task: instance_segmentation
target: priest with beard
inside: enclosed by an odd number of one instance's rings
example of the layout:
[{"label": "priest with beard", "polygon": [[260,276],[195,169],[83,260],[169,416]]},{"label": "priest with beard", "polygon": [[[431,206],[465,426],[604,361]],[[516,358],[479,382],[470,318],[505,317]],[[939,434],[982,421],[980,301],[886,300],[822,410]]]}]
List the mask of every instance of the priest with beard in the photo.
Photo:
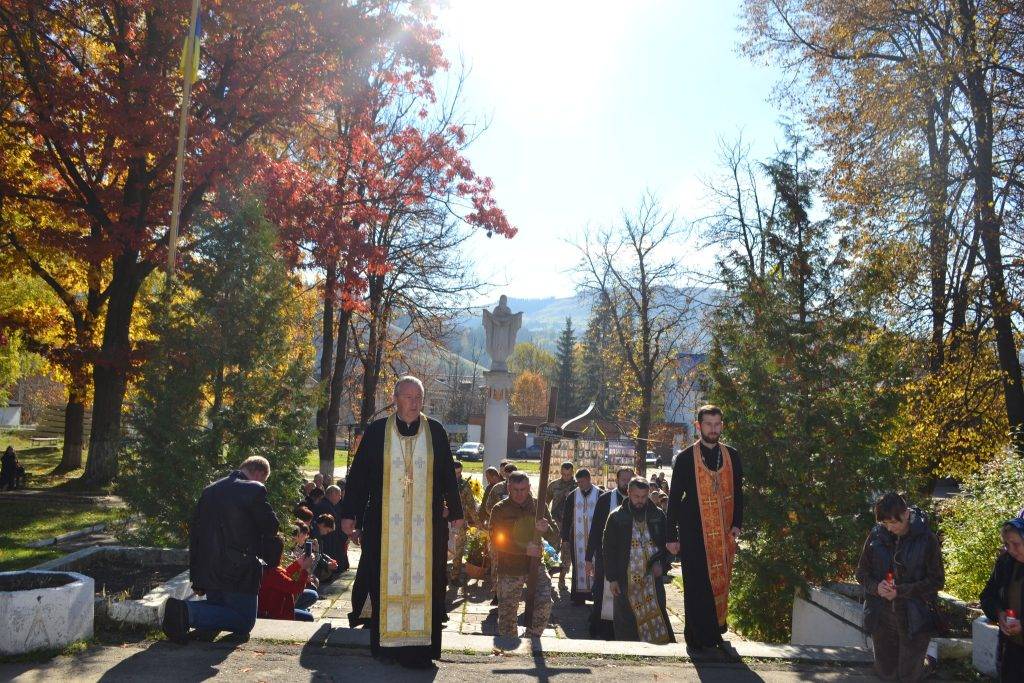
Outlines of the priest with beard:
[{"label": "priest with beard", "polygon": [[636,473],[629,467],[621,467],[616,474],[616,488],[601,494],[596,503],[585,555],[586,572],[593,577],[592,590],[594,601],[590,622],[590,635],[608,640],[614,639],[613,619],[614,615],[614,600],[605,577],[602,549],[604,528],[608,518],[612,511],[618,508],[628,496],[627,486]]},{"label": "priest with beard", "polygon": [[724,420],[722,410],[713,404],[699,408],[696,424],[700,439],[690,447],[679,452],[674,460],[668,507],[668,551],[674,555],[682,550],[681,563],[684,586],[685,640],[689,649],[724,648],[723,634],[727,631],[728,598],[733,563],[743,519],[742,465],[736,450],[719,442]]},{"label": "priest with beard", "polygon": [[649,500],[650,486],[646,479],[636,477],[628,483],[628,499],[609,515],[603,534],[603,551],[605,576],[614,599],[614,633],[616,640],[666,644],[675,642],[666,607],[666,596],[662,577],[672,565],[666,549],[667,520],[665,514]]},{"label": "priest with beard", "polygon": [[[445,616],[446,562],[449,522],[456,531],[463,525],[463,513],[448,436],[441,424],[422,415],[423,385],[416,377],[404,376],[394,385],[395,414],[370,423],[359,445],[347,479],[347,492],[342,504],[342,530],[351,537],[358,536],[363,544],[359,568],[365,578],[370,610],[371,654],[380,661],[395,662],[407,668],[430,668],[441,655],[442,620]],[[355,519],[361,516],[362,534],[355,534]]]},{"label": "priest with beard", "polygon": [[567,550],[568,558],[563,554],[563,568],[568,560],[572,565],[572,577],[571,600],[573,605],[583,605],[592,595],[593,577],[585,571],[587,545],[593,524],[594,514],[601,490],[593,486],[589,469],[582,468],[575,474],[576,488],[569,492],[562,505],[560,523],[562,546]]}]

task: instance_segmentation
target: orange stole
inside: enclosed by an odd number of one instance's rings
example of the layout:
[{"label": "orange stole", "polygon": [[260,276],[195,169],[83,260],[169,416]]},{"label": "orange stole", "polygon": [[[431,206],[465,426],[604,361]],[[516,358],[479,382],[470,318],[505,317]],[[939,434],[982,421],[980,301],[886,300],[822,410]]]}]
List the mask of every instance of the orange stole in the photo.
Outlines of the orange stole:
[{"label": "orange stole", "polygon": [[733,474],[731,459],[728,449],[721,442],[719,446],[722,456],[722,466],[717,472],[710,470],[704,463],[698,442],[693,445],[698,504],[701,518],[704,543],[708,565],[708,571],[719,624],[725,626],[728,608],[728,595],[736,546],[731,534],[734,507]]}]

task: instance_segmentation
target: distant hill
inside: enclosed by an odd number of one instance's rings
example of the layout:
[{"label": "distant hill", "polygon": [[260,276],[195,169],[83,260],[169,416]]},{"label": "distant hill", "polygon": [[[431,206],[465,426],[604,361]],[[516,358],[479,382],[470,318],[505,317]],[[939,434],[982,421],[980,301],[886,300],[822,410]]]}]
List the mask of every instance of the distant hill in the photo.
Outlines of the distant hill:
[{"label": "distant hill", "polygon": [[[508,298],[508,304],[512,312],[523,312],[523,325],[517,337],[518,342],[528,341],[553,352],[559,335],[565,324],[566,318],[571,318],[578,338],[585,331],[591,312],[592,305],[589,297],[577,295],[569,297],[552,297],[533,299]],[[470,349],[476,349],[476,357],[481,358],[480,363],[489,364],[485,353],[480,353],[485,346],[481,307],[456,321],[456,331],[447,344],[452,351],[468,358],[475,357]],[[698,325],[706,310],[722,298],[723,291],[716,289],[681,288],[673,291],[676,296],[694,299],[699,303],[688,326]],[[497,305],[495,301],[485,306],[490,309]]]}]

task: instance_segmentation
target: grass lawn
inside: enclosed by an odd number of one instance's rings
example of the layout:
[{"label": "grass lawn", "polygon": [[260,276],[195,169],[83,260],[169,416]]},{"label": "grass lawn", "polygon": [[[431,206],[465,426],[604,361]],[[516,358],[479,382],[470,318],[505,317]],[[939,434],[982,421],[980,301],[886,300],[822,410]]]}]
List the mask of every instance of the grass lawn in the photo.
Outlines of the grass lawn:
[{"label": "grass lawn", "polygon": [[52,473],[61,460],[62,441],[32,442],[18,431],[0,431],[0,452],[9,445],[14,447],[20,461],[25,468],[28,475],[28,489],[49,489],[57,487],[64,491],[74,491],[103,493],[107,491],[85,488],[77,481],[84,472],[84,467],[56,475]]},{"label": "grass lawn", "polygon": [[[24,544],[34,540],[51,537],[92,525],[124,519],[128,511],[84,502],[42,502],[28,498],[19,501],[3,500],[0,518],[0,571],[7,571],[29,567],[65,553],[49,548],[25,548]],[[54,489],[62,491],[73,491],[82,489],[75,480],[83,473],[81,469],[59,475],[51,475],[52,470],[60,463],[61,443],[42,445],[30,441],[16,432],[0,431],[0,450],[13,445],[28,475],[28,486],[33,489]]]},{"label": "grass lawn", "polygon": [[65,554],[65,552],[48,547],[40,548],[26,548],[24,544],[38,539],[51,537],[96,524],[121,520],[128,514],[126,510],[87,504],[61,502],[56,510],[45,506],[42,510],[38,502],[26,500],[22,502],[3,501],[4,512],[0,517],[0,571],[9,571],[29,567]]},{"label": "grass lawn", "polygon": [[[302,467],[303,471],[319,471],[320,466],[319,451],[315,449],[308,451],[306,459]],[[345,466],[348,454],[348,451],[338,449],[335,453],[335,467],[341,467]]]},{"label": "grass lawn", "polygon": [[[509,461],[516,465],[517,469],[528,474],[539,474],[540,470],[540,460],[517,460],[513,459]],[[463,466],[464,473],[471,474],[482,474],[484,467],[484,462],[468,461],[464,461]]]}]

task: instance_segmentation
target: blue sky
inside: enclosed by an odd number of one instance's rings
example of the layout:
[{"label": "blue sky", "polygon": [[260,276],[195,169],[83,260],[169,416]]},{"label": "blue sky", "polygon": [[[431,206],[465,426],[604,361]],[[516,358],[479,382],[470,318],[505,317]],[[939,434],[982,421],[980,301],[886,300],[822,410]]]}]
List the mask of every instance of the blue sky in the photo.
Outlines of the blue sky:
[{"label": "blue sky", "polygon": [[[496,198],[520,233],[513,239],[472,237],[465,255],[482,277],[496,286],[485,299],[495,299],[499,293],[528,298],[572,295],[574,288],[572,268],[577,258],[567,241],[578,239],[590,226],[612,223],[624,208],[635,206],[645,189],[651,189],[684,222],[706,215],[706,192],[701,179],[715,176],[718,137],[734,138],[740,131],[759,157],[772,154],[782,113],[768,100],[779,74],[770,67],[753,63],[739,53],[739,0],[638,0],[623,2],[560,0],[451,0],[439,16],[447,55],[456,69],[461,59],[470,70],[463,95],[463,108],[470,119],[488,119],[489,127],[467,152],[477,171],[494,179]],[[708,265],[714,256],[692,239],[676,245],[677,257]]]}]

